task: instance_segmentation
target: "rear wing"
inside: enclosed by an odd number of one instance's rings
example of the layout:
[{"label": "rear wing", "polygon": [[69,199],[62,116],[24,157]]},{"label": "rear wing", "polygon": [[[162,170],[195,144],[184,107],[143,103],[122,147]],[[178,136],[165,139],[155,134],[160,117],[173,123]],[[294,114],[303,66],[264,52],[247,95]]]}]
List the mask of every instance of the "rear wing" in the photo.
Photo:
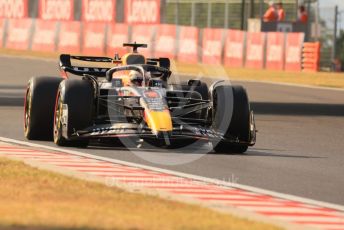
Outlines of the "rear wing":
[{"label": "rear wing", "polygon": [[85,66],[72,66],[71,61],[72,59],[76,60],[89,62],[102,63],[113,63],[113,58],[103,57],[79,56],[73,56],[66,54],[61,54],[60,57],[59,65],[61,72],[65,75],[68,73],[66,72],[77,75],[82,76],[86,74],[98,77],[105,77],[107,71],[111,68],[83,67]]},{"label": "rear wing", "polygon": [[[64,76],[65,76],[69,73],[80,76],[82,76],[86,74],[98,77],[106,77],[106,72],[112,68],[95,67],[75,66],[74,67],[71,63],[72,60],[76,60],[80,61],[100,63],[109,63],[120,64],[121,60],[118,56],[114,59],[107,57],[82,56],[74,56],[67,54],[60,54],[59,66],[61,71]],[[161,67],[170,70],[170,60],[167,58],[147,58],[147,64]]]}]

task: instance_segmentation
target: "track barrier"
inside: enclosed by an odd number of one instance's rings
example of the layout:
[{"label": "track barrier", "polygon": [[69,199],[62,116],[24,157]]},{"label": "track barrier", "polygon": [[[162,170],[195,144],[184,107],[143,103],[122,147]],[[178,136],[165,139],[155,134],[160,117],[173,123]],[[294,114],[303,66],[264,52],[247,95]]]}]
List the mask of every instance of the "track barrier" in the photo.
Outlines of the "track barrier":
[{"label": "track barrier", "polygon": [[148,49],[141,49],[140,52],[149,57],[168,57],[183,63],[189,63],[193,64],[200,63],[212,65],[222,65],[230,67],[295,71],[319,71],[320,43],[303,43],[304,33],[260,32],[248,32],[236,30],[230,30],[209,28],[199,29],[195,27],[169,25],[171,24],[150,24],[130,25],[123,23],[110,23],[102,21],[89,21],[47,20],[27,18],[16,19],[0,19],[0,47],[22,50],[32,50],[37,51],[75,53],[89,55],[103,55],[114,56],[116,52],[122,55],[129,50],[122,47],[122,43],[129,42],[148,43]]},{"label": "track barrier", "polygon": [[302,59],[302,69],[303,71],[312,72],[316,72],[319,70],[320,60],[320,42],[305,42],[304,44],[303,42]]}]

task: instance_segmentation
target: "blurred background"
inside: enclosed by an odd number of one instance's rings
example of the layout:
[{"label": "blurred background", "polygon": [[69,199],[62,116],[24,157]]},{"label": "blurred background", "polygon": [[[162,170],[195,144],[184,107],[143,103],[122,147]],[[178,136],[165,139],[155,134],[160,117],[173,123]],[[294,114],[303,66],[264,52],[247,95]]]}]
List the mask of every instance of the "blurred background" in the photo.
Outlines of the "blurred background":
[{"label": "blurred background", "polygon": [[[196,27],[200,29],[207,28],[215,28],[232,29],[253,32],[300,32],[304,33],[305,42],[320,42],[321,46],[320,50],[318,69],[325,71],[341,71],[342,67],[341,63],[344,63],[344,24],[343,20],[344,5],[344,1],[340,0],[276,0],[272,1],[260,0],[214,0],[210,1],[202,0],[153,0],[160,8],[158,19],[154,24],[171,24],[181,26],[189,26]],[[136,5],[140,5],[140,1],[128,0],[116,0],[114,4],[114,18],[111,22],[120,23],[127,23],[126,10],[128,7],[134,7],[133,10],[147,12],[147,9],[143,9],[135,8]],[[283,20],[267,21],[263,20],[264,16],[268,10],[272,2],[276,5],[282,3],[285,16]],[[44,19],[40,16],[41,3],[52,4],[55,1],[41,0],[22,0],[27,1],[28,9],[28,17]],[[79,21],[96,21],[94,20],[85,20],[82,13],[84,5],[90,4],[97,1],[85,0],[75,0],[73,3],[73,13],[72,20]],[[308,18],[306,22],[300,22],[299,6],[304,6]],[[6,9],[0,6],[2,10],[1,14],[6,14]],[[93,12],[96,16],[105,12]],[[140,14],[139,11],[132,14]],[[141,7],[146,7],[143,3]],[[65,2],[62,0],[56,2]]]}]

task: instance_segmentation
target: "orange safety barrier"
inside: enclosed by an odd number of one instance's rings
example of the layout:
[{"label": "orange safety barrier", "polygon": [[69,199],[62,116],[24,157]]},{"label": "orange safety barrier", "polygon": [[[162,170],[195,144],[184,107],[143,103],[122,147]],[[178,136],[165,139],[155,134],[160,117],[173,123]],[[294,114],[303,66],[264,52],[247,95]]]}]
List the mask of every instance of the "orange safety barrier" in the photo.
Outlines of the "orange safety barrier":
[{"label": "orange safety barrier", "polygon": [[156,27],[157,28],[155,36],[154,52],[155,52],[153,56],[162,57],[167,57],[171,59],[175,59],[176,41],[176,26],[174,25],[161,24]]},{"label": "orange safety barrier", "polygon": [[128,24],[136,25],[143,24],[160,24],[160,13],[161,1],[159,0],[127,0],[125,1],[124,10],[124,21]]},{"label": "orange safety barrier", "polygon": [[81,41],[80,43],[82,30],[81,23],[78,21],[73,21],[67,22],[69,21],[65,21],[60,23],[60,27],[57,42],[57,51],[61,53],[80,53],[81,51]]},{"label": "orange safety barrier", "polygon": [[196,27],[183,26],[179,26],[179,35],[178,46],[177,59],[179,62],[195,64],[198,63],[198,54],[199,46],[198,48],[199,38],[199,29]]},{"label": "orange safety barrier", "polygon": [[7,30],[5,48],[19,50],[29,50],[30,44],[30,40],[32,30],[33,20],[34,19],[27,18],[23,19],[13,19],[9,20],[7,27],[8,27]]},{"label": "orange safety barrier", "polygon": [[37,51],[54,52],[56,48],[55,39],[55,38],[57,34],[57,21],[47,20],[36,19],[34,26],[34,32],[32,36],[31,46],[31,50]]},{"label": "orange safety barrier", "polygon": [[95,0],[83,0],[82,3],[82,20],[88,22],[114,22],[116,17],[116,1],[114,0],[101,0],[103,1]]},{"label": "orange safety barrier", "polygon": [[303,44],[302,57],[302,67],[303,71],[315,72],[319,71],[320,57],[320,42],[306,42]]},{"label": "orange safety barrier", "polygon": [[97,22],[88,22],[83,24],[82,43],[82,53],[88,55],[102,56],[105,52],[105,37],[106,25],[105,23]]},{"label": "orange safety barrier", "polygon": [[304,38],[304,34],[302,33],[287,33],[286,37],[285,54],[285,70],[290,71],[301,71],[302,65],[301,67],[302,54],[302,50]]},{"label": "orange safety barrier", "polygon": [[139,52],[144,55],[147,56],[152,57],[153,55],[154,38],[155,33],[156,29],[156,26],[152,25],[147,25],[141,24],[143,25],[135,25],[131,27],[131,42],[143,43],[148,44],[148,48],[146,49],[140,49]]},{"label": "orange safety barrier", "polygon": [[112,25],[108,25],[107,37],[106,46],[107,55],[111,57],[112,57],[117,53],[121,56],[125,55],[124,54],[129,52],[129,51],[128,47],[123,47],[122,44],[129,41],[129,36],[128,32],[129,30],[127,24],[115,23],[110,24]]},{"label": "orange safety barrier", "polygon": [[74,18],[74,5],[75,1],[71,0],[55,1],[57,0],[40,0],[38,4],[38,15],[40,19],[45,20],[51,20],[68,21],[72,21]]}]

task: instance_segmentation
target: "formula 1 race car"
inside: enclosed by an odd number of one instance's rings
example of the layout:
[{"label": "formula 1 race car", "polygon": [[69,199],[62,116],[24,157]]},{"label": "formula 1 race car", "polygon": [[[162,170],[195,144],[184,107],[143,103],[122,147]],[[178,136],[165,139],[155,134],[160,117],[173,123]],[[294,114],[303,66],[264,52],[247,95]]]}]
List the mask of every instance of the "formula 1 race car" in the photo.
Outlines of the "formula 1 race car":
[{"label": "formula 1 race car", "polygon": [[[178,147],[199,141],[211,142],[215,152],[233,152],[242,153],[246,151],[248,147],[255,144],[256,136],[256,130],[253,116],[245,89],[241,86],[233,86],[223,81],[216,81],[208,87],[206,83],[199,80],[189,80],[183,83],[171,83],[170,59],[166,58],[147,58],[136,51],[141,47],[145,48],[147,44],[127,43],[123,46],[132,47],[133,51],[120,57],[116,54],[115,58],[82,56],[60,55],[60,69],[62,77],[34,77],[29,81],[26,93],[25,102],[24,133],[27,139],[34,140],[53,139],[56,144],[62,146],[75,146],[84,147],[88,145],[90,140],[128,139],[147,142],[157,147]],[[72,65],[72,61],[82,63],[78,66]],[[84,64],[89,62],[93,63],[94,68]],[[68,73],[74,75],[70,79]]]}]

